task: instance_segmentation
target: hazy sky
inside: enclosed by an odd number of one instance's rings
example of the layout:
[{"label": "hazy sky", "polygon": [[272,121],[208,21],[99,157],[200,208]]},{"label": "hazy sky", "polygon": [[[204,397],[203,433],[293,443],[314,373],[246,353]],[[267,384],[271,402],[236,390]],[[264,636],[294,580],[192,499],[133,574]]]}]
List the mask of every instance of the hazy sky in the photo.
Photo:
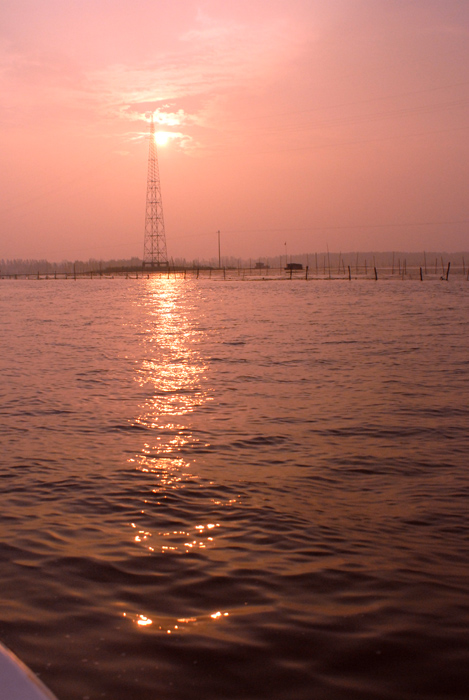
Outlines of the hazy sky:
[{"label": "hazy sky", "polygon": [[153,110],[158,128],[171,136],[158,150],[167,244],[169,257],[205,258],[218,255],[216,230],[221,230],[222,256],[256,257],[290,252],[390,250],[469,250],[469,0],[0,0],[0,149],[0,258],[97,259],[142,257],[148,149],[148,117]]}]

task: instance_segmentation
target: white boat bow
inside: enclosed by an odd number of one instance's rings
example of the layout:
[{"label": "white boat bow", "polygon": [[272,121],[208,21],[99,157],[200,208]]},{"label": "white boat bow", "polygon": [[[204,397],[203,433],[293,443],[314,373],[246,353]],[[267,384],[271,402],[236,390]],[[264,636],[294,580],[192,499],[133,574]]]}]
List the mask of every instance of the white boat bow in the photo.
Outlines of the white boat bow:
[{"label": "white boat bow", "polygon": [[0,700],[58,700],[46,686],[45,686],[29,668],[8,649],[0,643]]}]

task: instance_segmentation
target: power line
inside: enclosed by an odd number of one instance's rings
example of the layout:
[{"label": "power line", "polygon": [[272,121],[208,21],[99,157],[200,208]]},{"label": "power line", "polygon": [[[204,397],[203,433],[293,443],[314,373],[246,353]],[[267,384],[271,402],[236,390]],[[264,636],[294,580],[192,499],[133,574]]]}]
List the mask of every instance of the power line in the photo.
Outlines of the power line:
[{"label": "power line", "polygon": [[[341,109],[348,107],[374,103],[389,100],[395,100],[401,98],[430,93],[469,85],[469,81],[465,81],[460,83],[456,83],[444,86],[439,86],[431,88],[388,95],[379,97],[375,97],[366,99],[321,106],[300,110],[284,112],[276,112],[274,116],[283,117],[291,115],[306,114],[328,110],[337,109]],[[256,119],[265,119],[273,114],[262,115],[258,117],[240,117],[230,121],[237,122],[254,121]]]},{"label": "power line", "polygon": [[449,221],[406,222],[400,223],[357,224],[321,226],[317,225],[305,227],[273,228],[263,229],[224,229],[224,233],[251,233],[274,232],[311,231],[342,230],[359,229],[394,228],[402,228],[416,226],[416,227],[460,225],[469,224],[469,219],[465,220]]}]

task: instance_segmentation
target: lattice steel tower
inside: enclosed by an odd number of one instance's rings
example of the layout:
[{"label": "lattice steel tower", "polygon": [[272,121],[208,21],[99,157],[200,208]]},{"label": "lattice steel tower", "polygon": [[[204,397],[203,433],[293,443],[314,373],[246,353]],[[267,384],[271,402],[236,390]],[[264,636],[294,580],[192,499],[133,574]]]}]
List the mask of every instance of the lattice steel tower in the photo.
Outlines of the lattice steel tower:
[{"label": "lattice steel tower", "polygon": [[168,262],[162,204],[159,173],[153,116],[152,114],[150,125],[150,139],[148,165],[144,244],[143,267],[157,268],[168,267]]}]

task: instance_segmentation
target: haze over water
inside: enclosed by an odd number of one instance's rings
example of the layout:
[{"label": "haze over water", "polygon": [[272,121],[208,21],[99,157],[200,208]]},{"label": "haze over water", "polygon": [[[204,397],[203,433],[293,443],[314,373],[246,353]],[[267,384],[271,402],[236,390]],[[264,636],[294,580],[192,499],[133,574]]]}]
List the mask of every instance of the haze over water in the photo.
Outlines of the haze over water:
[{"label": "haze over water", "polygon": [[469,540],[468,407],[469,288],[466,280],[448,281],[260,282],[152,279],[1,281],[0,485],[3,493],[0,526],[0,638],[37,672],[61,700],[187,699],[364,700],[466,699],[469,685],[468,608]]}]

